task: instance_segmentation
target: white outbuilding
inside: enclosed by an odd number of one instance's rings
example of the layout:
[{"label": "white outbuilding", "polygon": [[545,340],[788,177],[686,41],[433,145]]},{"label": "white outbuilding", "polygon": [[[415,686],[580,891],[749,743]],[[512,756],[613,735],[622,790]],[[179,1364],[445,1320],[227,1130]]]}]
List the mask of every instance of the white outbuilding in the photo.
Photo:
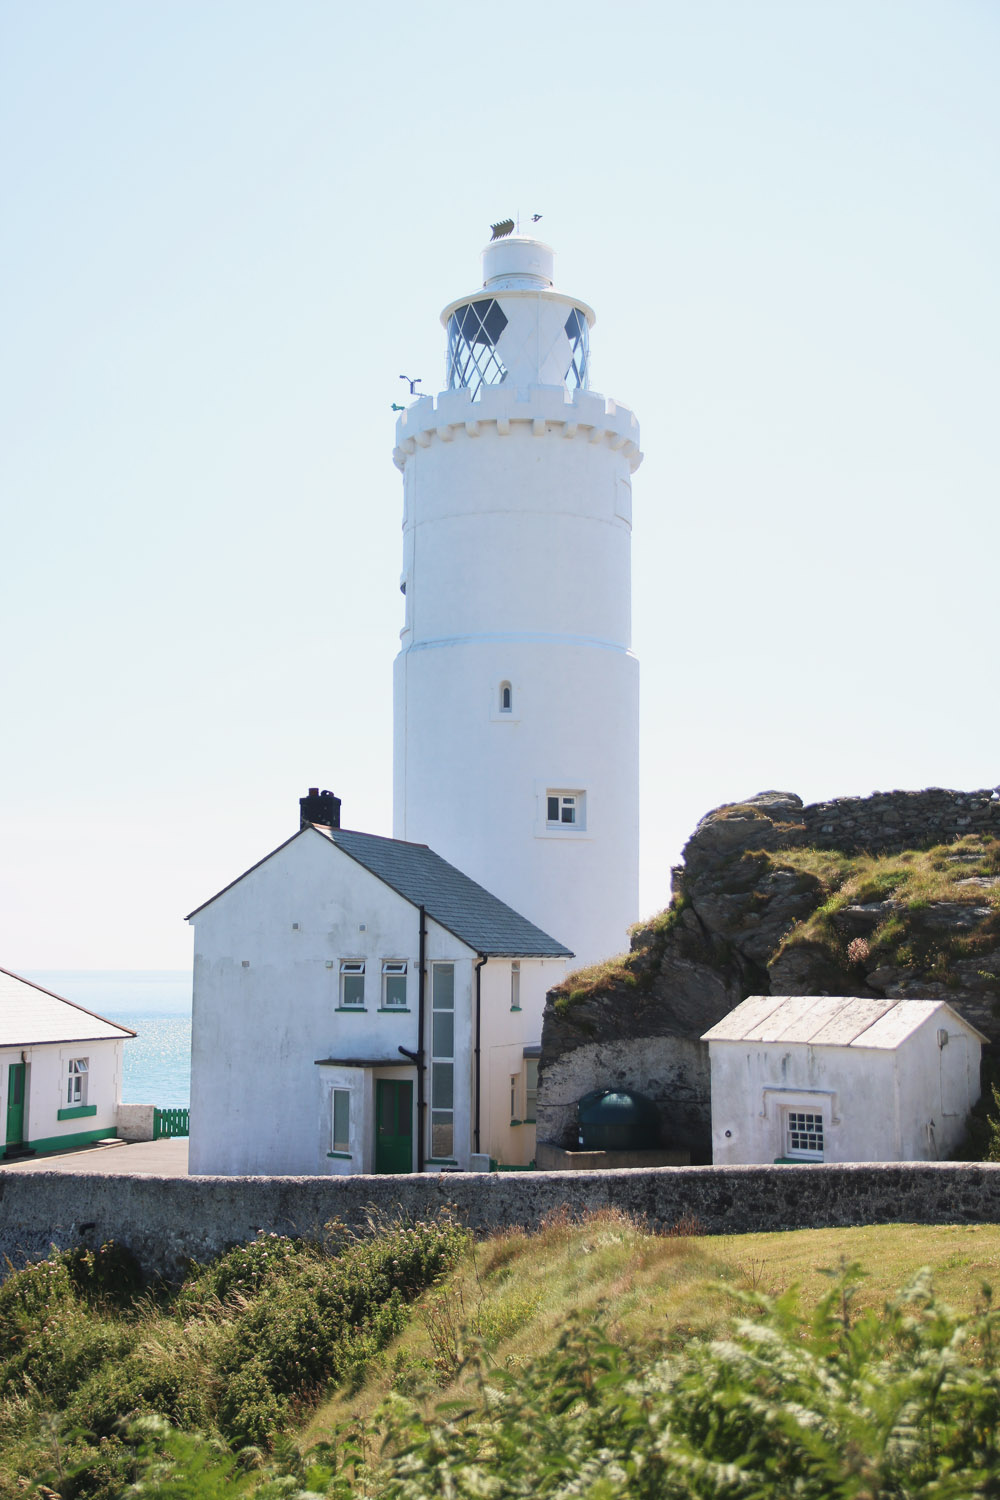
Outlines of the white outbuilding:
[{"label": "white outbuilding", "polygon": [[832,997],[752,996],[704,1034],[710,1057],[714,1163],[723,1165],[782,1162],[855,1162],[947,1159],[964,1137],[968,1114],[979,1098],[981,1044],[987,1039],[943,1001]]},{"label": "white outbuilding", "polygon": [[296,1174],[403,1173],[530,1163],[535,1147],[534,1105],[544,994],[563,976],[570,951],[425,846],[340,828],[340,799],[314,788],[301,802],[301,827],[295,835],[190,915],[195,931],[189,1170],[196,1174]]},{"label": "white outbuilding", "polygon": [[0,969],[0,1118],[5,1126],[3,1156],[10,1158],[71,1148],[116,1135],[122,1081],[123,1043],[137,1033],[65,999],[16,974]]}]

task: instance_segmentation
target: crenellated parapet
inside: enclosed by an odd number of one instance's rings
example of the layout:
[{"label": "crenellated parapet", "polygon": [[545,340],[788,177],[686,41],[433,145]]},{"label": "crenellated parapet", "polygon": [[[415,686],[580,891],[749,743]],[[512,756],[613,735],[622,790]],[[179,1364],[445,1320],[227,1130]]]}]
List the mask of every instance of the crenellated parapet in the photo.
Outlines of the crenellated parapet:
[{"label": "crenellated parapet", "polygon": [[535,386],[518,391],[512,401],[509,386],[484,387],[475,401],[469,389],[450,390],[421,398],[403,412],[397,421],[393,461],[401,471],[418,448],[429,448],[434,441],[446,443],[481,437],[485,428],[504,436],[527,433],[536,438],[560,438],[607,446],[625,457],[632,473],[641,465],[639,423],[633,412],[610,398],[581,388],[571,392],[561,387]]}]

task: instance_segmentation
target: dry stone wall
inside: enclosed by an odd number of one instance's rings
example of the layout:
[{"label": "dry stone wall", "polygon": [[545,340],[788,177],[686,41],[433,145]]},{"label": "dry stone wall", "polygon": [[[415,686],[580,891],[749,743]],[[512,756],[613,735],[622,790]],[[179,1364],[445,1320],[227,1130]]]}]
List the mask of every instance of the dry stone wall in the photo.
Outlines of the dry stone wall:
[{"label": "dry stone wall", "polygon": [[204,1261],[263,1232],[305,1237],[322,1234],[323,1225],[335,1218],[362,1230],[374,1212],[418,1219],[450,1209],[478,1235],[518,1226],[535,1229],[548,1214],[565,1207],[574,1218],[610,1207],[632,1214],[662,1233],[680,1224],[710,1234],[886,1223],[1000,1222],[1000,1165],[908,1164],[887,1165],[664,1168],[593,1172],[412,1175],[405,1177],[178,1178],[47,1173],[0,1173],[0,1266],[6,1257],[16,1267],[48,1253],[50,1247],[96,1246],[113,1239],[135,1253],[147,1274],[178,1278],[191,1261]]}]

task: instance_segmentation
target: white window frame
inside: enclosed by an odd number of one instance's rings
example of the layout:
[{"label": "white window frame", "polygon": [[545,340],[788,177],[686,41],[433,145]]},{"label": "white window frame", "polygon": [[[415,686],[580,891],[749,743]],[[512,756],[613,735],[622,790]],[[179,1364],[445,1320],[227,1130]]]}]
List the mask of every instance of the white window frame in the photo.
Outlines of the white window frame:
[{"label": "white window frame", "polygon": [[581,789],[548,788],[545,793],[545,825],[547,830],[571,833],[586,830],[586,793]]},{"label": "white window frame", "polygon": [[[448,962],[434,962],[431,966],[430,1042],[431,1064],[428,1158],[433,1161],[450,1161],[455,1159],[455,1092],[457,1069],[455,1065],[455,1031],[458,965]],[[435,1027],[435,1017],[443,1018],[449,1014],[451,1018],[451,1043],[448,1052],[440,1046],[440,1034],[449,1028]],[[438,984],[438,975],[443,981],[445,972],[450,969],[452,977],[450,1004],[446,1003],[447,987],[444,983]]]},{"label": "white window frame", "polygon": [[521,968],[520,961],[514,959],[511,963],[510,988],[510,1011],[521,1011],[520,994]]},{"label": "white window frame", "polygon": [[[351,1090],[343,1088],[334,1087],[331,1091],[330,1118],[331,1138],[331,1152],[340,1155],[350,1155]],[[341,1120],[342,1133],[338,1136],[338,1104],[341,1112],[346,1111],[346,1120]]]},{"label": "white window frame", "polygon": [[[381,1006],[383,1010],[403,1011],[407,1009],[407,974],[408,966],[406,961],[398,960],[384,960],[382,964],[382,985]],[[390,992],[391,982],[402,977],[402,1000],[390,1000],[389,996]]]},{"label": "white window frame", "polygon": [[[826,1129],[826,1119],[820,1106],[805,1107],[785,1105],[782,1111],[783,1143],[783,1154],[788,1159],[819,1163],[825,1159]],[[792,1144],[793,1133],[807,1138],[816,1138],[816,1124],[818,1124],[819,1149]]]},{"label": "white window frame", "polygon": [[[339,1008],[347,1010],[360,1011],[365,1009],[365,984],[366,964],[364,960],[341,960],[339,974]],[[348,989],[347,980],[361,978],[360,995],[360,1000],[351,1000],[347,999]]]},{"label": "white window frame", "polygon": [[524,1122],[531,1124],[536,1123],[537,1111],[538,1075],[539,1058],[535,1057],[524,1058]]},{"label": "white window frame", "polygon": [[73,1058],[68,1061],[67,1080],[67,1108],[86,1106],[88,1099],[89,1058]]}]

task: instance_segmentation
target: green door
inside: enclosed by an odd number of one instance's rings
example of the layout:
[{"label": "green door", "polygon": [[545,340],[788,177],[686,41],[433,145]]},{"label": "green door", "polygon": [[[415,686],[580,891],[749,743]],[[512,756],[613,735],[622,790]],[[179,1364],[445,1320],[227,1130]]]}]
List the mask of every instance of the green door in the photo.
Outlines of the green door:
[{"label": "green door", "polygon": [[8,1083],[6,1133],[5,1141],[8,1147],[22,1144],[24,1123],[24,1092],[26,1063],[15,1063],[8,1066]]},{"label": "green door", "polygon": [[380,1174],[399,1174],[413,1172],[412,1133],[412,1083],[390,1079],[376,1079],[376,1132],[375,1173]]}]

